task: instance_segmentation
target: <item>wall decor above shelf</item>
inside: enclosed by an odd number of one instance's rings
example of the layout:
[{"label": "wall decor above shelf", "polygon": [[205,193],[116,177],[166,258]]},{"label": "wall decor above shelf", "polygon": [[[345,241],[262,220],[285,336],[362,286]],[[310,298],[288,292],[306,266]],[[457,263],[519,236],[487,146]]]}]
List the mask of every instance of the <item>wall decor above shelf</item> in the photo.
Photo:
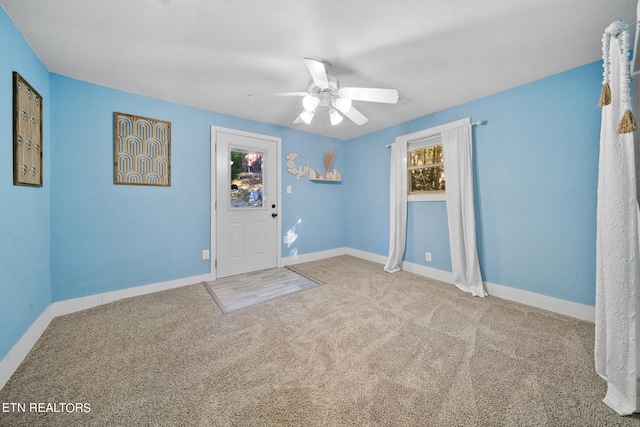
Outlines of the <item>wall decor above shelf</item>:
[{"label": "wall decor above shelf", "polygon": [[341,175],[338,171],[334,169],[335,170],[330,171],[323,175],[317,171],[313,169],[309,169],[309,180],[316,182],[341,182]]}]

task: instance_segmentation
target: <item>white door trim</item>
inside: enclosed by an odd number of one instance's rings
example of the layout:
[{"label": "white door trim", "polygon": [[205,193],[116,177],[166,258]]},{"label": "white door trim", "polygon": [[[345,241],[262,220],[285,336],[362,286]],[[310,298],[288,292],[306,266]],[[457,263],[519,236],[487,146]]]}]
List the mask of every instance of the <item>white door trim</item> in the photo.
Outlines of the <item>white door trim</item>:
[{"label": "white door trim", "polygon": [[213,280],[217,279],[217,270],[215,262],[217,258],[216,247],[217,216],[215,207],[217,202],[216,183],[216,162],[217,158],[216,141],[216,132],[230,133],[243,136],[268,140],[276,142],[277,162],[277,209],[278,215],[276,219],[276,230],[277,234],[276,245],[276,259],[277,267],[282,267],[281,251],[282,247],[280,243],[281,229],[282,197],[281,193],[282,181],[281,156],[281,138],[273,136],[243,131],[235,129],[216,126],[211,126],[210,165],[210,189],[211,193],[210,220],[210,271]]}]

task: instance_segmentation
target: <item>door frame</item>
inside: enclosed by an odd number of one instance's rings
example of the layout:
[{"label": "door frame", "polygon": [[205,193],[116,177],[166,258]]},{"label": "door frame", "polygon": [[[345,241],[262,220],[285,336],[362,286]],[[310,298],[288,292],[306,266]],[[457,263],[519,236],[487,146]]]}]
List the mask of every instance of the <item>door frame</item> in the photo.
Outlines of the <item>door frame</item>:
[{"label": "door frame", "polygon": [[277,211],[278,215],[276,219],[276,267],[282,267],[282,262],[281,255],[282,247],[280,243],[282,216],[282,188],[281,149],[282,141],[280,137],[250,132],[229,128],[217,126],[211,126],[210,159],[210,222],[210,274],[213,280],[217,280],[217,268],[216,264],[217,256],[217,238],[216,234],[217,228],[217,193],[216,189],[217,175],[217,169],[216,165],[217,157],[217,145],[216,132],[230,133],[242,136],[268,140],[272,141],[276,143],[276,164],[277,176],[276,189]]}]

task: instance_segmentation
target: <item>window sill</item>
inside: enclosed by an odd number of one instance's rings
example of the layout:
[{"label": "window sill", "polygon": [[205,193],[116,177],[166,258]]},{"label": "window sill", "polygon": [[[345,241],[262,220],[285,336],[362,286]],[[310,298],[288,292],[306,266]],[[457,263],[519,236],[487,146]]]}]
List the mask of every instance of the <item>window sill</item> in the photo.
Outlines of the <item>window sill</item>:
[{"label": "window sill", "polygon": [[434,194],[414,195],[408,195],[408,202],[427,202],[442,201],[446,201],[446,193],[438,193]]}]

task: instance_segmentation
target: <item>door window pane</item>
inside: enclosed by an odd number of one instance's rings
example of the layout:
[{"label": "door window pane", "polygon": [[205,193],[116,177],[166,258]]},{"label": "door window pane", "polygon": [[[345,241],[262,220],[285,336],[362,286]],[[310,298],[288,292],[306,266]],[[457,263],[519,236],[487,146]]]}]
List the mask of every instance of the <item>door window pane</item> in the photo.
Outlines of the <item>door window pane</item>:
[{"label": "door window pane", "polygon": [[264,152],[256,151],[250,151],[232,148],[230,152],[230,180],[231,184],[230,195],[230,208],[262,208],[264,196],[263,175],[263,166]]}]

